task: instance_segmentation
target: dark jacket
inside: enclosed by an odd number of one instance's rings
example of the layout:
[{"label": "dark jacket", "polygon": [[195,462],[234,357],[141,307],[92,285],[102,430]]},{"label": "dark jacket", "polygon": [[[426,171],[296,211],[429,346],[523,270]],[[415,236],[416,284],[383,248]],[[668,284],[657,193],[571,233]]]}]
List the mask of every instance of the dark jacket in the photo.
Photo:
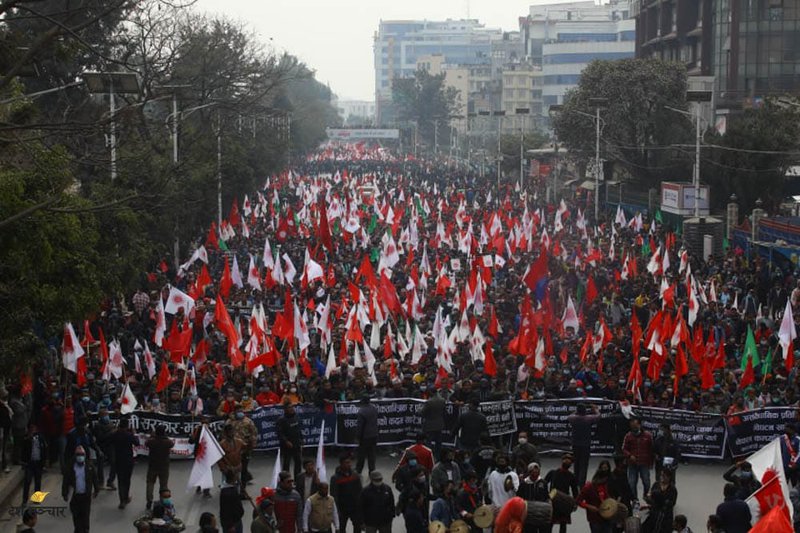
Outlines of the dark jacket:
[{"label": "dark jacket", "polygon": [[293,448],[297,449],[301,447],[301,438],[300,425],[296,415],[293,417],[281,417],[278,421],[276,426],[280,446],[285,449],[287,443],[292,443]]},{"label": "dark jacket", "polygon": [[422,510],[416,505],[409,505],[404,512],[405,526],[405,531],[408,533],[427,533],[428,522],[426,517]]},{"label": "dark jacket", "polygon": [[746,533],[750,530],[752,517],[748,504],[742,500],[736,499],[727,499],[717,506],[716,514],[721,520],[725,533]]},{"label": "dark jacket", "polygon": [[[33,439],[33,435],[26,435],[22,445],[21,461],[24,465],[31,461]],[[37,433],[39,445],[40,445],[40,461],[45,461],[48,456],[47,440],[41,433]]]},{"label": "dark jacket", "polygon": [[361,406],[358,413],[357,420],[357,433],[359,441],[366,439],[375,439],[378,435],[378,427],[377,423],[378,413],[376,407],[369,403]]},{"label": "dark jacket", "polygon": [[360,501],[360,495],[362,488],[360,476],[356,472],[352,470],[348,473],[343,473],[338,467],[335,473],[332,477],[330,483],[330,494],[334,497],[337,507],[341,512],[345,511],[349,514],[357,513]]},{"label": "dark jacket", "polygon": [[431,432],[442,431],[445,426],[445,416],[446,402],[441,396],[435,395],[426,401],[423,407],[422,413],[423,423],[423,432]]},{"label": "dark jacket", "polygon": [[381,484],[378,488],[370,483],[361,491],[360,500],[360,506],[362,519],[365,526],[377,527],[391,523],[394,517],[395,511],[393,494],[391,488],[385,484]]},{"label": "dark jacket", "polygon": [[120,465],[128,465],[133,463],[135,455],[132,447],[139,445],[139,439],[133,434],[124,430],[119,429],[112,434],[111,441],[114,451],[114,456],[115,464]]},{"label": "dark jacket", "polygon": [[751,472],[749,477],[743,476],[743,471],[739,471],[739,467],[734,463],[723,475],[723,477],[726,481],[734,483],[738,488],[736,496],[738,499],[745,500],[760,488],[761,488],[761,484]]},{"label": "dark jacket", "polygon": [[570,423],[572,432],[572,445],[578,447],[591,445],[591,438],[592,426],[600,420],[600,415],[580,415],[576,414],[568,416],[568,422]]},{"label": "dark jacket", "polygon": [[454,432],[456,434],[460,433],[459,440],[462,445],[471,448],[478,447],[481,435],[488,431],[488,425],[486,416],[476,410],[470,410],[460,415]]},{"label": "dark jacket", "polygon": [[222,533],[227,533],[230,528],[234,527],[241,521],[244,514],[244,510],[242,503],[240,489],[237,485],[223,487],[220,492],[220,523]]},{"label": "dark jacket", "polygon": [[[74,469],[75,463],[73,462],[64,467],[65,469],[62,481],[62,497],[66,500],[69,495],[70,491],[75,489],[76,477]],[[90,494],[97,494],[100,490],[100,486],[98,478],[96,474],[96,470],[93,463],[87,459],[85,464],[86,472],[86,491]]]},{"label": "dark jacket", "polygon": [[164,437],[155,436],[147,440],[146,445],[149,451],[148,462],[148,469],[154,470],[159,469],[165,469],[169,468],[169,464],[170,452],[174,445],[174,441],[164,436]]}]

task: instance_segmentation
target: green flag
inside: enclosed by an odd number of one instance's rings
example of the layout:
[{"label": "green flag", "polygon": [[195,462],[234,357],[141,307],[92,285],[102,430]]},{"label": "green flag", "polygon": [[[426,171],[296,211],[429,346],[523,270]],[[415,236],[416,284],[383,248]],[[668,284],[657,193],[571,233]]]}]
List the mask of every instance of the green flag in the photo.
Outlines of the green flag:
[{"label": "green flag", "polygon": [[645,240],[641,250],[641,255],[644,257],[650,256],[652,253],[651,248],[650,250],[649,240]]},{"label": "green flag", "polygon": [[219,239],[218,241],[218,245],[221,251],[229,251],[229,248],[228,248],[226,243],[225,240]]},{"label": "green flag", "polygon": [[662,214],[660,210],[656,210],[654,218],[658,223],[663,224],[663,219]]},{"label": "green flag", "polygon": [[729,242],[727,238],[725,237],[723,237],[723,250],[728,250],[729,248]]},{"label": "green flag", "polygon": [[772,362],[772,352],[770,347],[767,355],[764,360],[762,368],[762,375],[765,376],[771,372]]},{"label": "green flag", "polygon": [[419,197],[415,197],[414,200],[415,205],[418,213],[425,222],[426,220],[426,214],[422,207],[421,202]]},{"label": "green flag", "polygon": [[376,262],[379,260],[380,256],[380,248],[373,248],[371,252],[370,259],[372,262]]},{"label": "green flag", "polygon": [[367,233],[371,235],[374,231],[376,227],[377,223],[377,215],[373,214],[369,224],[366,230],[368,232]]},{"label": "green flag", "polygon": [[748,357],[752,357],[752,365],[754,369],[761,364],[753,332],[750,326],[748,324],[748,328],[746,342],[741,363],[741,369],[744,370],[747,365],[747,361]]},{"label": "green flag", "polygon": [[337,218],[334,222],[333,227],[333,234],[337,236],[339,236],[341,232],[341,228],[340,223],[338,219]]}]

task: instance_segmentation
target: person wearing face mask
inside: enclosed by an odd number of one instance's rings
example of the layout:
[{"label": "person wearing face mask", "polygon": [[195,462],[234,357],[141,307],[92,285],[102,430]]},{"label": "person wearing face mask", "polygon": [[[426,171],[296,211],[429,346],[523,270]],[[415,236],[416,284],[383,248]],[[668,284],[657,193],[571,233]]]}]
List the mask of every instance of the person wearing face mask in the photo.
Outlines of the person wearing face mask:
[{"label": "person wearing face mask", "polygon": [[225,400],[221,402],[217,408],[217,415],[220,416],[232,415],[235,411],[237,404],[235,397],[233,393],[229,391],[226,395]]},{"label": "person wearing face mask", "polygon": [[761,487],[761,482],[753,475],[752,466],[748,461],[738,461],[733,465],[723,474],[723,478],[727,481],[734,484],[737,489],[736,498],[745,500],[749,497]]},{"label": "person wearing face mask", "polygon": [[174,522],[176,518],[176,513],[174,505],[171,498],[171,492],[169,488],[164,488],[159,491],[159,504],[164,508],[164,514],[163,518],[168,524]]},{"label": "person wearing face mask", "polygon": [[160,400],[156,395],[150,401],[149,409],[148,410],[155,413],[164,413],[165,410]]},{"label": "person wearing face mask", "polygon": [[443,523],[448,529],[452,522],[458,519],[458,515],[456,511],[455,500],[454,496],[456,483],[451,482],[447,482],[441,494],[436,498],[431,507],[430,522],[438,521]]},{"label": "person wearing face mask", "polygon": [[113,455],[114,451],[111,439],[115,429],[112,423],[107,409],[104,407],[99,410],[99,416],[93,427],[93,432],[95,436],[100,453],[97,462],[97,468],[101,486],[104,480],[104,469],[106,464],[108,464],[109,472],[106,485],[109,490],[116,490],[114,483],[116,476],[116,472]]},{"label": "person wearing face mask", "polygon": [[473,532],[477,533],[482,530],[474,524],[473,515],[476,509],[484,503],[484,499],[483,494],[478,483],[478,476],[474,473],[470,472],[465,477],[461,487],[456,497],[455,505],[459,518],[467,522]]},{"label": "person wearing face mask", "polygon": [[340,532],[345,533],[348,521],[352,521],[354,532],[360,532],[361,528],[360,495],[362,488],[361,478],[352,468],[352,456],[348,453],[340,457],[340,463],[330,481],[330,491],[335,500],[340,520]]},{"label": "person wearing face mask", "polygon": [[157,478],[159,482],[159,491],[167,488],[169,479],[170,453],[175,444],[174,441],[166,437],[166,428],[163,424],[156,427],[154,436],[147,440],[145,444],[148,449],[148,467],[146,477],[146,507],[149,511],[152,506],[154,486]]},{"label": "person wearing face mask", "polygon": [[100,488],[94,465],[87,459],[86,452],[82,446],[78,446],[75,450],[74,459],[71,465],[65,470],[62,482],[62,496],[65,501],[69,501],[69,506],[73,517],[74,531],[78,533],[88,533],[90,528],[91,506],[91,501],[99,492]]},{"label": "person wearing face mask", "polygon": [[224,452],[224,456],[217,463],[223,476],[227,476],[228,473],[233,473],[237,480],[241,480],[242,466],[242,455],[244,448],[244,443],[237,437],[233,426],[230,422],[224,426],[222,438],[219,440],[220,446]]},{"label": "person wearing face mask", "polygon": [[189,395],[189,396],[184,402],[182,411],[186,414],[196,417],[198,417],[202,415],[204,411],[204,403],[197,393],[194,393]]},{"label": "person wearing face mask", "polygon": [[292,383],[289,388],[284,394],[281,399],[281,403],[285,405],[287,402],[293,405],[297,405],[303,403],[303,397],[299,392],[296,384]]},{"label": "person wearing face mask", "polygon": [[405,462],[396,469],[392,479],[397,490],[400,493],[404,492],[410,485],[413,480],[414,472],[419,464],[416,454],[413,452],[405,452]]},{"label": "person wearing face mask", "polygon": [[[550,501],[547,483],[540,475],[541,471],[538,463],[532,463],[528,465],[527,474],[520,483],[517,491],[517,495],[527,501],[549,502]],[[550,524],[536,525],[525,523],[523,533],[550,533],[552,528]]]},{"label": "person wearing face mask", "polygon": [[455,486],[459,486],[461,482],[461,472],[459,467],[454,460],[454,451],[451,449],[444,449],[442,459],[433,469],[431,473],[431,486],[432,492],[435,497],[441,497],[449,484],[453,484]]},{"label": "person wearing face mask", "polygon": [[361,492],[360,499],[360,509],[362,518],[366,533],[390,533],[392,528],[392,522],[395,515],[395,503],[393,494],[391,488],[383,482],[383,478],[381,473],[377,471],[370,472],[370,484],[365,487]]},{"label": "person wearing face mask", "polygon": [[300,428],[296,415],[294,406],[290,403],[284,401],[284,416],[277,421],[276,427],[280,447],[282,464],[281,467],[284,470],[289,470],[290,463],[293,462],[294,474],[295,478],[299,478],[302,464],[302,444]]},{"label": "person wearing face mask", "polygon": [[408,453],[414,453],[419,464],[430,474],[434,467],[434,458],[433,451],[425,445],[425,433],[418,433],[414,444],[405,449],[397,467],[398,468],[407,462],[408,458],[407,457]]},{"label": "person wearing face mask", "polygon": [[518,474],[525,473],[529,464],[534,463],[538,463],[538,451],[534,445],[529,441],[527,432],[521,431],[518,436],[518,442],[512,451],[512,465]]},{"label": "person wearing face mask", "polygon": [[[579,491],[576,477],[570,470],[573,461],[573,457],[571,453],[566,453],[562,455],[561,466],[557,469],[549,471],[545,478],[548,484],[550,490],[556,489],[577,499]],[[571,523],[571,514],[559,514],[554,512],[552,518],[552,524],[559,524],[559,533],[566,533],[567,529],[567,525]]]},{"label": "person wearing face mask", "polygon": [[243,407],[241,405],[236,408],[234,419],[231,423],[233,425],[235,435],[243,442],[242,459],[242,473],[241,477],[242,489],[254,478],[248,470],[251,454],[257,443],[257,430],[253,421],[245,415]]},{"label": "person wearing face mask", "polygon": [[518,474],[510,468],[509,459],[505,454],[498,456],[496,460],[496,467],[489,475],[487,480],[488,496],[495,508],[500,509],[509,500],[516,495],[520,483]]}]

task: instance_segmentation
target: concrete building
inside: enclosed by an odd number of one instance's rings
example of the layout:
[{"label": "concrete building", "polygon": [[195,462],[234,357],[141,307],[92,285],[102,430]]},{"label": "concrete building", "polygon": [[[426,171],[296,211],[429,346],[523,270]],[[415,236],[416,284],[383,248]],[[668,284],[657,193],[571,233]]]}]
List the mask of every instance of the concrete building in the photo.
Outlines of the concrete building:
[{"label": "concrete building", "polygon": [[528,131],[534,130],[540,123],[539,118],[542,114],[542,89],[543,77],[541,67],[532,65],[528,63],[519,63],[515,64],[507,64],[502,72],[502,100],[501,110],[506,113],[501,122],[501,129],[504,134],[517,133],[521,130]]},{"label": "concrete building", "polygon": [[[444,74],[444,82],[445,86],[455,89],[458,93],[456,104],[457,104],[457,114],[465,117],[467,112],[467,104],[470,88],[470,71],[469,67],[458,65],[451,65],[446,63],[444,55],[438,54],[419,56],[417,62],[416,69],[426,71],[433,75],[439,75]],[[461,120],[453,119],[453,125],[461,131],[466,128],[466,122]]]},{"label": "concrete building", "polygon": [[373,125],[375,116],[375,102],[363,100],[339,100],[336,105],[337,109],[345,124],[348,125],[354,120],[359,122],[359,124],[352,123],[355,125]]},{"label": "concrete building", "polygon": [[526,61],[542,68],[542,116],[546,117],[550,105],[562,104],[565,93],[571,88],[576,86],[583,70],[592,60],[612,60],[633,57],[635,53],[635,21],[629,19],[630,9],[629,0],[611,0],[608,4],[598,5],[593,1],[531,6],[529,16],[520,18],[520,29]]},{"label": "concrete building", "polygon": [[419,21],[408,20],[404,21],[381,21],[379,28],[374,37],[374,51],[376,106],[376,120],[379,125],[392,125],[395,121],[395,115],[391,99],[392,79],[413,76],[417,66],[417,59],[423,56],[442,55],[444,64],[462,66],[468,69],[470,65],[491,64],[492,42],[503,38],[503,32],[498,29],[490,29],[474,20]]}]

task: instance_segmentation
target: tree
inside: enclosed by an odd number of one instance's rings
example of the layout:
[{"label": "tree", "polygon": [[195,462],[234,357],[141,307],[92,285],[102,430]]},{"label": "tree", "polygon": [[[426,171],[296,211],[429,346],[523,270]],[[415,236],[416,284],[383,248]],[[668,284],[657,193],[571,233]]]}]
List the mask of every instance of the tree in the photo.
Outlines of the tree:
[{"label": "tree", "polygon": [[[501,135],[501,151],[503,159],[501,165],[503,172],[508,173],[519,174],[520,160],[520,138],[518,134]],[[547,136],[539,132],[526,132],[524,136],[523,150],[526,152],[529,150],[541,148],[548,140]],[[530,159],[526,154],[525,159]]]},{"label": "tree", "polygon": [[712,196],[711,200],[715,206],[722,207],[727,203],[730,195],[735,193],[744,212],[749,212],[760,197],[768,208],[776,208],[782,198],[787,169],[797,162],[796,154],[800,149],[800,113],[795,106],[785,107],[773,100],[767,100],[762,107],[747,110],[730,118],[725,134],[721,135],[714,130],[705,135],[703,142],[713,146],[702,151],[701,168],[701,180],[709,185]]},{"label": "tree", "polygon": [[460,91],[444,84],[445,74],[432,75],[423,68],[415,72],[414,77],[394,79],[392,87],[392,99],[397,109],[398,121],[402,123],[417,123],[419,139],[426,142],[432,147],[437,140],[440,146],[447,146],[449,142],[449,123],[451,119],[459,115],[462,111],[458,102]]},{"label": "tree", "polygon": [[567,93],[564,106],[554,121],[555,134],[571,153],[584,163],[594,159],[596,134],[593,120],[596,110],[592,98],[603,98],[608,101],[601,108],[601,157],[614,163],[649,186],[657,185],[662,179],[691,175],[689,158],[669,146],[692,141],[691,123],[667,108],[686,109],[686,70],[680,63],[651,59],[625,59],[614,61],[593,61],[582,72],[578,86]]}]

